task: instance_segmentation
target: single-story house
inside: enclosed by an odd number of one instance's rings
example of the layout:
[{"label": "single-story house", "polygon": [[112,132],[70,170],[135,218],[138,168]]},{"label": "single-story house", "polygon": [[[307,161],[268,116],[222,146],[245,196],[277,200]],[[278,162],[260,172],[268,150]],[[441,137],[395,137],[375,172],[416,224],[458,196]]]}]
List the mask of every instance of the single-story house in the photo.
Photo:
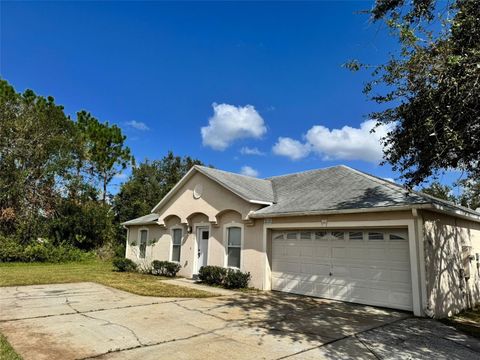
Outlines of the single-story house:
[{"label": "single-story house", "polygon": [[127,230],[126,257],[144,265],[156,259],[179,262],[182,267],[179,275],[189,278],[197,274],[201,266],[208,265],[236,268],[251,273],[251,286],[259,289],[280,291],[411,311],[418,316],[447,316],[480,302],[480,213],[421,193],[408,191],[399,185],[345,166],[338,166],[263,179],[255,178],[195,165],[154,208],[150,214],[123,223]]}]

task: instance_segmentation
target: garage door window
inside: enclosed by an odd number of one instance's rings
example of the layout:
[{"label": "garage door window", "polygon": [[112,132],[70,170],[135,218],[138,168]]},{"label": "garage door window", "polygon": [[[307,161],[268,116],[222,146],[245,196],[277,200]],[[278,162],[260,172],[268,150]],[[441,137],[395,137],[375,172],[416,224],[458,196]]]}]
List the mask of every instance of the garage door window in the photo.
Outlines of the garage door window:
[{"label": "garage door window", "polygon": [[395,241],[404,241],[408,238],[407,237],[406,233],[402,233],[398,232],[399,233],[390,233],[389,235],[389,239]]},{"label": "garage door window", "polygon": [[353,232],[349,232],[349,240],[354,241],[363,241],[364,237],[363,236],[363,232],[361,231],[355,231]]},{"label": "garage door window", "polygon": [[311,238],[311,233],[310,231],[308,232],[301,232],[300,235],[300,239],[305,240],[310,240]]},{"label": "garage door window", "polygon": [[295,232],[289,232],[291,233],[287,233],[287,239],[292,240],[296,240],[297,238],[297,233]]},{"label": "garage door window", "polygon": [[229,227],[227,230],[228,243],[227,254],[227,263],[228,267],[240,268],[241,260],[241,227]]},{"label": "garage door window", "polygon": [[328,238],[326,238],[327,232],[325,231],[318,231],[316,232],[315,233],[315,239],[318,240],[328,240]]},{"label": "garage door window", "polygon": [[384,239],[384,233],[382,232],[369,232],[368,234],[368,238],[369,240],[378,241],[383,241]]},{"label": "garage door window", "polygon": [[345,236],[344,232],[341,232],[335,231],[330,234],[337,240],[344,240]]}]

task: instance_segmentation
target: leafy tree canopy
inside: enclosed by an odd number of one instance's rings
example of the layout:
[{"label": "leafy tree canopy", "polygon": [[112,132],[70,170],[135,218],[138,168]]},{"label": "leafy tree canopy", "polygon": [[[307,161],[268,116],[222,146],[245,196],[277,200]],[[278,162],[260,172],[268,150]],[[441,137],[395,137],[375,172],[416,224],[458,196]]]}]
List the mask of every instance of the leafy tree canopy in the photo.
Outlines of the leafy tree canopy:
[{"label": "leafy tree canopy", "polygon": [[[407,186],[414,187],[430,177],[436,178],[441,173],[449,169],[462,170],[470,180],[465,183],[467,188],[476,183],[480,176],[480,1],[460,0],[446,2],[431,0],[377,0],[371,14],[374,22],[383,20],[398,39],[400,44],[399,52],[395,54],[384,64],[373,67],[372,80],[365,85],[364,91],[370,99],[381,105],[382,110],[369,115],[380,124],[387,125],[390,130],[383,140],[385,147],[385,162],[391,164],[394,170],[399,170]],[[372,67],[353,60],[347,66],[353,70]]]}]

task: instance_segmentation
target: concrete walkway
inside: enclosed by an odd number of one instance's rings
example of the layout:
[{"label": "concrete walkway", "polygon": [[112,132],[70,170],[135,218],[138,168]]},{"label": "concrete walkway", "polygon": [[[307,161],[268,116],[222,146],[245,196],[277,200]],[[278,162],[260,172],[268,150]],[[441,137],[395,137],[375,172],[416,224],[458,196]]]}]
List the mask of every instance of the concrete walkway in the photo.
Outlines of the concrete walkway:
[{"label": "concrete walkway", "polygon": [[320,299],[275,293],[243,294],[197,299],[143,297],[93,283],[79,283],[0,288],[0,330],[25,360],[114,359],[148,360],[167,359],[284,359],[428,359],[471,360],[480,359],[480,341],[459,333],[454,329],[432,320],[413,318],[410,313]]},{"label": "concrete walkway", "polygon": [[162,282],[169,284],[186,287],[198,290],[206,291],[214,294],[220,296],[228,296],[235,295],[237,292],[231,290],[204,285],[192,279],[181,278],[176,279],[162,280]]}]

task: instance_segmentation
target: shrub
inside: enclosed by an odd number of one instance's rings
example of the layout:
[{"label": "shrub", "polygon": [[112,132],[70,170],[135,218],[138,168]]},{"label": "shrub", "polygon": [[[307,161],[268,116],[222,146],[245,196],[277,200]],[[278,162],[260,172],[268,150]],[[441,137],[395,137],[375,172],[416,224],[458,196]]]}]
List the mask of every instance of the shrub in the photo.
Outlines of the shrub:
[{"label": "shrub", "polygon": [[243,272],[239,270],[232,269],[228,269],[227,274],[224,281],[223,286],[228,289],[235,289],[244,288],[248,287],[248,284],[250,280],[251,276],[249,272]]},{"label": "shrub", "polygon": [[137,268],[137,264],[131,260],[126,258],[115,258],[113,261],[113,265],[116,271],[123,272],[132,272],[136,270]]},{"label": "shrub", "polygon": [[8,262],[23,261],[23,247],[17,241],[12,238],[8,237],[0,236],[0,262]]},{"label": "shrub", "polygon": [[181,268],[181,265],[177,263],[168,261],[164,261],[154,260],[152,263],[152,269],[153,267],[152,273],[155,275],[160,275],[170,277],[175,277],[178,272]]},{"label": "shrub", "polygon": [[73,261],[80,261],[92,259],[96,256],[91,252],[86,252],[69,245],[64,244],[54,245],[47,239],[33,242],[23,247],[15,238],[0,236],[0,262],[12,262],[16,261],[21,262],[50,262],[55,263]]},{"label": "shrub", "polygon": [[203,282],[210,285],[223,285],[224,280],[227,274],[227,270],[225,268],[217,266],[202,266],[199,271],[199,279]]}]

